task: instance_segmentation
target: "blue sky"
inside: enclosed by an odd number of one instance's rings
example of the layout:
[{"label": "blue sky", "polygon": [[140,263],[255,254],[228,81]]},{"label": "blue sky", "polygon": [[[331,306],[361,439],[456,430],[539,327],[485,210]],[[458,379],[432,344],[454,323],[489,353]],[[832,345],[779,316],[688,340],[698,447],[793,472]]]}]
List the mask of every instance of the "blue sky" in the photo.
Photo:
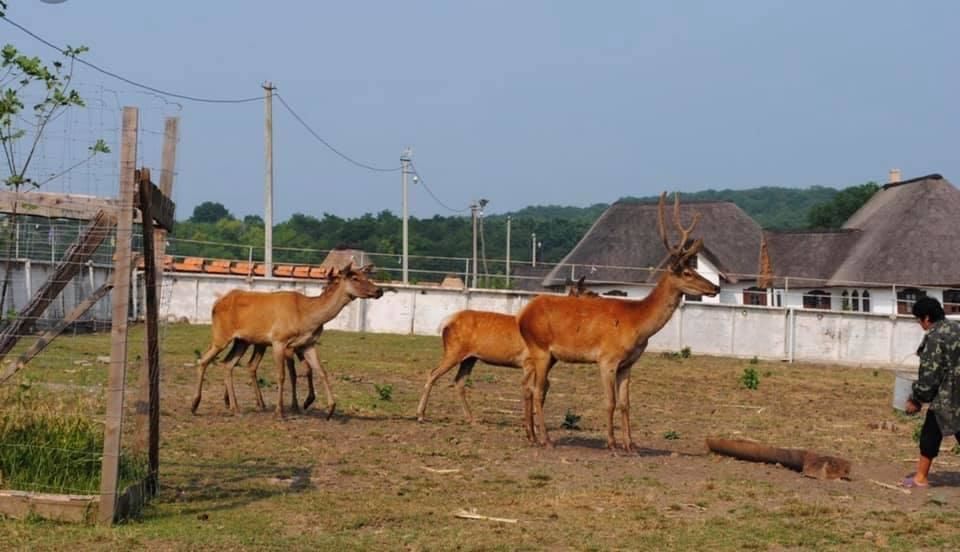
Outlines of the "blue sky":
[{"label": "blue sky", "polygon": [[[490,200],[487,213],[501,213],[537,204],[586,205],[669,190],[696,191],[711,188],[846,186],[885,179],[889,168],[900,168],[906,178],[936,172],[960,182],[955,129],[960,121],[955,35],[960,4],[946,1],[915,3],[885,1],[599,2],[554,1],[410,2],[96,1],[49,5],[36,0],[11,0],[8,17],[54,43],[90,46],[86,59],[127,78],[176,93],[215,98],[241,98],[262,95],[261,82],[272,80],[285,100],[326,141],[358,162],[384,168],[397,167],[403,147],[413,147],[416,169],[439,202],[419,186],[410,186],[410,212],[414,216],[450,215],[480,197]],[[175,109],[106,76],[81,67],[77,81],[116,90],[123,104],[145,104],[146,115],[178,114],[182,119],[175,198],[182,219],[201,201],[219,201],[238,216],[263,213],[263,104],[216,105],[181,101]],[[382,210],[401,211],[400,174],[368,171],[342,160],[311,136],[275,101],[275,221],[297,213],[351,217]],[[54,52],[6,23],[0,21],[0,40],[50,60]],[[162,131],[161,118],[145,126]]]}]

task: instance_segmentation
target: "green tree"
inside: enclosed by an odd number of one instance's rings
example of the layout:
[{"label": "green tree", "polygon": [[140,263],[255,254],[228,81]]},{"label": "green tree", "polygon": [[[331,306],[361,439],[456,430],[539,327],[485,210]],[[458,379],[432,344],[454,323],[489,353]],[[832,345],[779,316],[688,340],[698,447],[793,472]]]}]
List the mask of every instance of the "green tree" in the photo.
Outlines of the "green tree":
[{"label": "green tree", "polygon": [[[79,55],[87,51],[86,47],[68,47],[63,51],[64,61],[57,60],[48,66],[39,58],[27,56],[11,44],[5,44],[0,51],[0,143],[6,164],[6,174],[1,181],[17,193],[25,186],[36,187],[61,176],[87,162],[99,153],[109,153],[109,149],[103,140],[98,140],[88,148],[89,154],[86,159],[59,173],[40,181],[31,176],[30,169],[34,155],[48,125],[70,107],[84,107],[84,102],[72,83],[74,62]],[[11,214],[14,224],[9,224],[6,239],[7,267],[0,296],[0,312],[3,312],[11,275],[11,255],[18,218],[18,214],[15,209]],[[6,3],[0,2],[0,16],[6,8]]]},{"label": "green tree", "polygon": [[826,229],[839,228],[863,205],[881,188],[876,183],[871,181],[861,185],[849,187],[842,190],[829,201],[813,205],[808,212],[808,223],[810,227]]},{"label": "green tree", "polygon": [[213,223],[223,219],[234,220],[233,215],[221,203],[217,202],[206,201],[195,207],[190,221],[195,222],[200,222]]}]

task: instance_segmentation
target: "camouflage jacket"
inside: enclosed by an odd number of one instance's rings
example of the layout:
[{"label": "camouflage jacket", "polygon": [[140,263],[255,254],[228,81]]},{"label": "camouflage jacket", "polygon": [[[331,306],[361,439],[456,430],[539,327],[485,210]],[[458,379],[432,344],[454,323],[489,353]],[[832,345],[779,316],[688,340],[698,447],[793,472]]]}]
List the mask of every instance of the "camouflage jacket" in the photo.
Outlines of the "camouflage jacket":
[{"label": "camouflage jacket", "polygon": [[919,377],[912,387],[912,399],[920,403],[930,403],[930,408],[935,414],[943,436],[955,434],[960,430],[960,323],[949,320],[942,320],[935,323],[927,332],[918,351],[920,358]]}]

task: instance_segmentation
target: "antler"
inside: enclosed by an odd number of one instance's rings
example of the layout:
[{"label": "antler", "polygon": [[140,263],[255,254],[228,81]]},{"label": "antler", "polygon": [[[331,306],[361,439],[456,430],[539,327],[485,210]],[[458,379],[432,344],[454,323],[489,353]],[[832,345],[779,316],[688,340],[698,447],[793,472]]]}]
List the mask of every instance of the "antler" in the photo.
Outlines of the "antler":
[{"label": "antler", "polygon": [[664,212],[666,192],[662,192],[660,198],[658,208],[658,227],[660,236],[667,251],[677,264],[684,262],[697,253],[703,247],[703,239],[696,240],[689,248],[684,248],[689,238],[690,234],[700,219],[700,213],[695,212],[691,224],[685,228],[681,223],[680,218],[680,202],[679,193],[675,193],[674,211],[673,216],[675,225],[681,236],[679,243],[675,246],[671,246],[667,237],[664,219]]}]

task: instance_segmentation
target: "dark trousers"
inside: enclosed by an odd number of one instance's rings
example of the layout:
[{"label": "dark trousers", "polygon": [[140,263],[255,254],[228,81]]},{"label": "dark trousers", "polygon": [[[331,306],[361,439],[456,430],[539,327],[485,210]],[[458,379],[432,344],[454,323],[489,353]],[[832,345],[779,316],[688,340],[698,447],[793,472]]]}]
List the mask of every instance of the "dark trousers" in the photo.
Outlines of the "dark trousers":
[{"label": "dark trousers", "polygon": [[[934,412],[928,408],[925,420],[921,429],[919,442],[921,455],[927,458],[932,459],[938,456],[943,437]],[[954,435],[960,443],[960,431]]]}]

